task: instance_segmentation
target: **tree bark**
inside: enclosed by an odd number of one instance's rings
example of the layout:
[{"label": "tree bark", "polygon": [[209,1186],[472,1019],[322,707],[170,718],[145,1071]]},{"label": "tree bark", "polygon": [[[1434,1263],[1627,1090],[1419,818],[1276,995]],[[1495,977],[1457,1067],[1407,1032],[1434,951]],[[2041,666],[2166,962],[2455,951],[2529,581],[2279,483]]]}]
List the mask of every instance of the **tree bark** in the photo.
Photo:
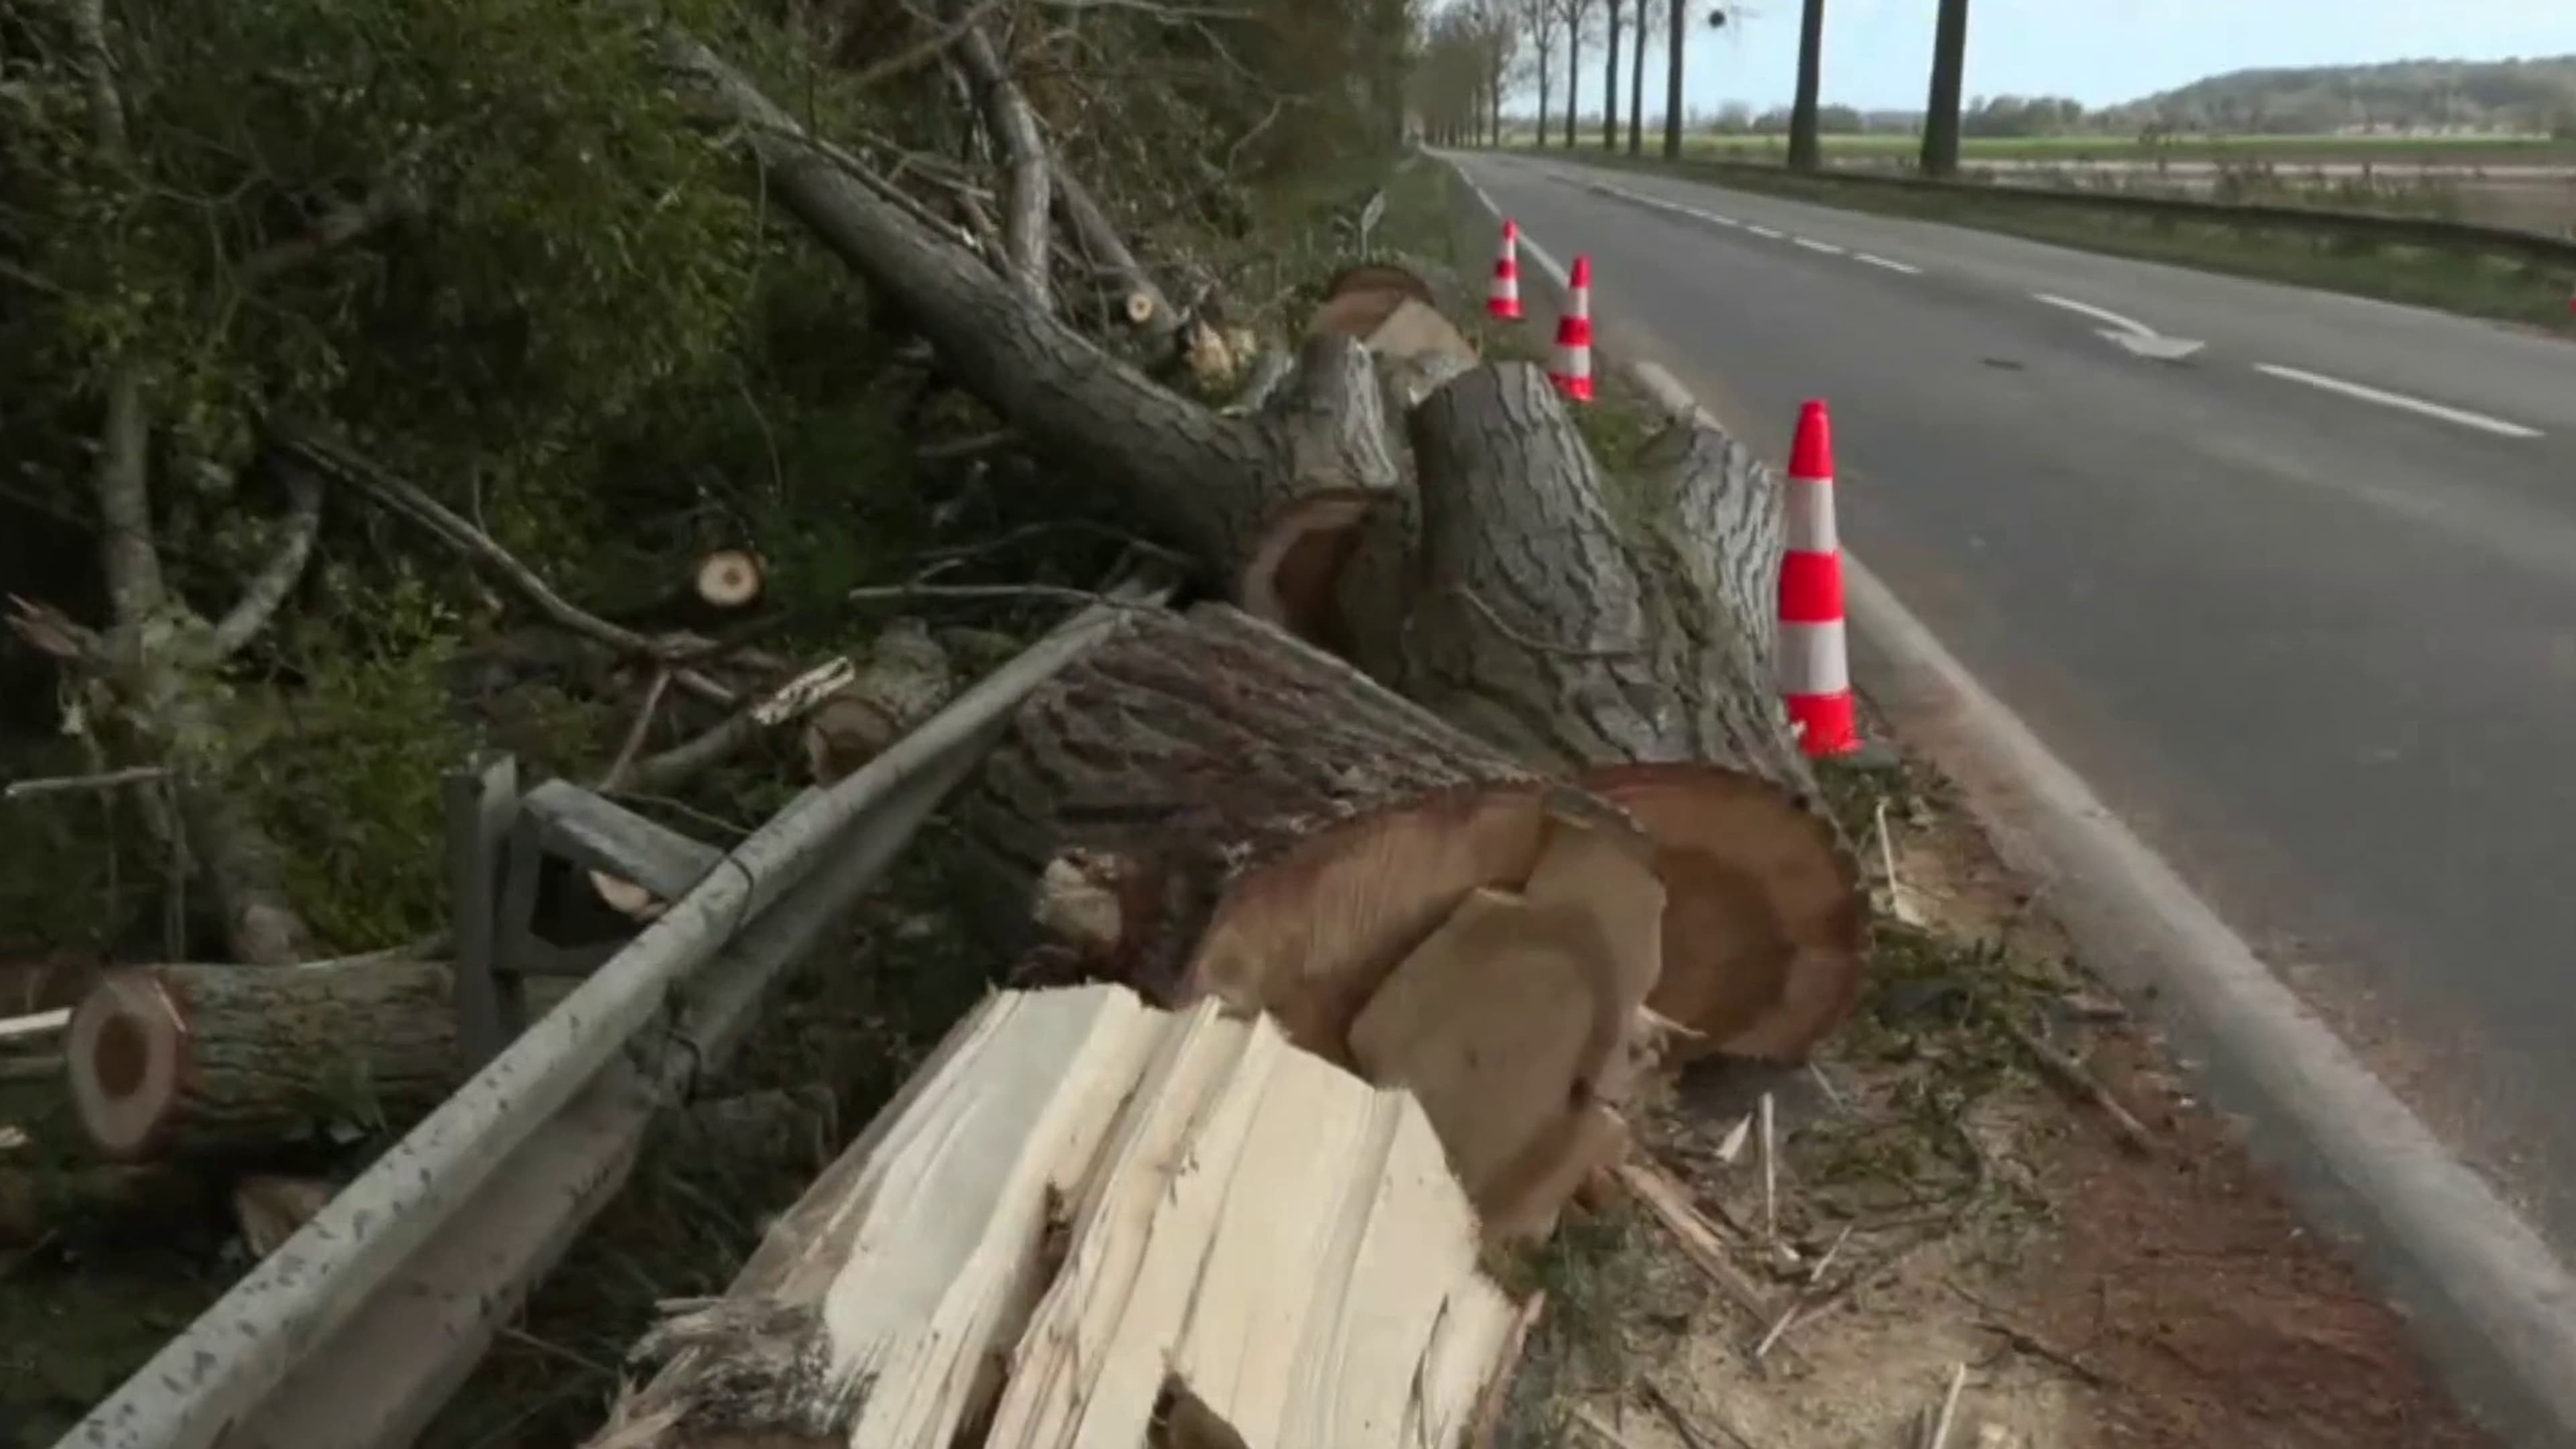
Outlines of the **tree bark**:
[{"label": "tree bark", "polygon": [[896,1101],[773,1228],[723,1298],[680,1304],[638,1349],[664,1366],[618,1405],[592,1449],[872,1449],[1083,1442],[1195,1449],[1294,1442],[1364,1449],[1464,1449],[1515,1357],[1528,1314],[1478,1269],[1478,1226],[1417,1103],[1380,1091],[1289,1045],[1268,1019],[1241,1020],[1215,1005],[1167,1016],[1112,986],[991,997],[960,1025]]},{"label": "tree bark", "polygon": [[1506,362],[1472,371],[1433,394],[1410,417],[1421,509],[1418,588],[1392,658],[1373,666],[1444,719],[1632,810],[1658,842],[1667,894],[1664,968],[1649,1005],[1720,1047],[1794,1057],[1838,1017],[1857,985],[1863,923],[1858,876],[1845,842],[1816,803],[1814,778],[1787,729],[1772,666],[1782,515],[1778,488],[1753,455],[1698,419],[1681,419],[1651,441],[1631,482],[1606,477],[1539,368]]},{"label": "tree bark", "polygon": [[1920,160],[1922,173],[1942,178],[1954,174],[1959,167],[1961,107],[1969,16],[1968,0],[1939,0],[1931,75]]},{"label": "tree bark", "polygon": [[[1637,5],[1631,51],[1627,153],[1631,157],[1642,156],[1642,141],[1643,95],[1648,28],[1651,20],[1651,7],[1647,0],[1636,0]],[[1667,3],[1680,3],[1680,0],[1667,0]]]},{"label": "tree bark", "polygon": [[1685,46],[1690,0],[1667,0],[1668,10],[1666,111],[1662,147],[1663,159],[1676,163],[1682,159],[1683,145]]},{"label": "tree bark", "polygon": [[1011,885],[1028,889],[1044,944],[1038,956],[1052,972],[1125,982],[1159,1003],[1181,1003],[1208,994],[1275,1012],[1299,1045],[1346,1063],[1349,1024],[1399,962],[1477,887],[1519,890],[1538,863],[1551,814],[1616,821],[1618,817],[1426,713],[1342,663],[1228,607],[1204,604],[1181,616],[1138,610],[1117,635],[1031,696],[956,808],[962,826]]},{"label": "tree bark", "polygon": [[1624,0],[1606,0],[1606,46],[1604,80],[1605,85],[1602,118],[1602,141],[1604,152],[1616,152],[1618,141],[1620,45],[1622,36],[1621,7]]},{"label": "tree bark", "polygon": [[1822,165],[1820,138],[1820,92],[1825,0],[1804,0],[1796,87],[1788,149],[1788,166],[1794,170],[1815,171]]},{"label": "tree bark", "polygon": [[[358,959],[275,971],[204,965],[176,965],[111,972],[76,1006],[65,1040],[66,1075],[81,1129],[100,1154],[127,1161],[163,1156],[268,1152],[317,1136],[334,1121],[400,1126],[435,1107],[466,1075],[456,1039],[450,968],[442,963]],[[535,995],[559,997],[564,985],[546,981]]]},{"label": "tree bark", "polygon": [[[1329,591],[1279,585],[1277,570],[1329,559],[1341,548],[1332,535],[1356,532],[1381,503],[1390,479],[1376,471],[1384,452],[1355,442],[1369,430],[1346,414],[1376,405],[1365,362],[1326,350],[1308,354],[1317,375],[1285,389],[1288,405],[1246,418],[1227,417],[1160,386],[1036,308],[967,252],[934,234],[843,169],[843,163],[722,61],[693,40],[674,38],[668,48],[671,65],[747,134],[747,143],[768,173],[774,196],[827,247],[907,311],[953,378],[1002,413],[1035,448],[1124,492],[1146,528],[1211,564],[1234,600],[1302,630],[1301,602]],[[1337,391],[1349,399],[1347,409],[1318,405]]]}]

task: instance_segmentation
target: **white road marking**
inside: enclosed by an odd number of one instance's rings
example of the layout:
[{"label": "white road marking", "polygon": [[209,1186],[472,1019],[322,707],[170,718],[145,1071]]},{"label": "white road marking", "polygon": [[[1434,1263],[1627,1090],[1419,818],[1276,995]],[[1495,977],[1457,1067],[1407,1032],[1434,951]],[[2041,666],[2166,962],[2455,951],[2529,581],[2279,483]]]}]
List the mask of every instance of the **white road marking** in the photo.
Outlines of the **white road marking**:
[{"label": "white road marking", "polygon": [[2164,362],[2178,362],[2202,350],[2207,345],[2199,340],[2164,336],[2145,324],[2104,308],[2051,294],[2033,293],[2034,300],[2113,324],[2097,331],[2101,335],[2134,355]]},{"label": "white road marking", "polygon": [[1770,239],[1784,239],[1784,233],[1767,227],[1748,223],[1746,229],[1755,235]]},{"label": "white road marking", "polygon": [[2256,371],[2324,390],[2447,421],[2507,438],[2528,439],[2544,436],[2539,430],[2496,418],[2299,369],[2258,362]]},{"label": "white road marking", "polygon": [[1841,256],[1846,254],[1845,249],[1836,245],[1804,237],[1793,237],[1794,244],[1802,248],[1829,255]]},{"label": "white road marking", "polygon": [[1690,213],[1700,220],[1723,227],[1735,228],[1741,225],[1736,219],[1716,213],[1701,211],[1694,211]]},{"label": "white road marking", "polygon": [[2043,303],[2088,316],[2140,336],[2157,336],[2151,327],[2118,313],[2086,303],[2050,294],[2034,293],[2033,298]]},{"label": "white road marking", "polygon": [[1853,253],[1855,260],[1870,265],[1908,275],[1921,275],[1922,269],[1910,264],[1866,253]]}]

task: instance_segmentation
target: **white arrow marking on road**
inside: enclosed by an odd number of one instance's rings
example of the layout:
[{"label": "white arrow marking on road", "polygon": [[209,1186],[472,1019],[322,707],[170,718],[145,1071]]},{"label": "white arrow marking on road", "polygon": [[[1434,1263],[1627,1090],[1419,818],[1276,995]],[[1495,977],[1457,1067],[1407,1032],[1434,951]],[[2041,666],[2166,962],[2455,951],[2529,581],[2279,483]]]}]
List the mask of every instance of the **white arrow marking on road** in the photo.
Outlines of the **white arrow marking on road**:
[{"label": "white arrow marking on road", "polygon": [[2179,361],[2201,350],[2207,344],[2197,340],[2164,336],[2142,323],[2117,313],[2086,303],[2050,294],[2033,293],[2033,298],[2044,303],[2110,323],[2111,327],[2098,330],[2100,335],[2138,356],[2161,361]]}]

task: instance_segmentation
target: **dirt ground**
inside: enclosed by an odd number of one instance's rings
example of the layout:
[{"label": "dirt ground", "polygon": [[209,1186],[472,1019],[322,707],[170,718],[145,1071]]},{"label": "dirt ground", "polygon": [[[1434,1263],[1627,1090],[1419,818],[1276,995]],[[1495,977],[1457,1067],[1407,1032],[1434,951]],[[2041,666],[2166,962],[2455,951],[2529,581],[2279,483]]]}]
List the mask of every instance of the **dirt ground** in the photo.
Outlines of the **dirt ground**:
[{"label": "dirt ground", "polygon": [[[1838,774],[1836,803],[1873,865],[1890,858],[1914,927],[1883,928],[1868,1000],[1812,1071],[1716,1070],[1689,1074],[1647,1140],[1649,1159],[1684,1185],[1725,1254],[1764,1301],[1757,1312],[1714,1288],[1662,1226],[1631,1201],[1572,1231],[1542,1275],[1555,1319],[1534,1348],[1531,1371],[1558,1409],[1515,1416],[1519,1441],[1676,1449],[1852,1449],[1922,1445],[1955,1376],[1965,1372],[1944,1444],[1986,1449],[2417,1449],[2494,1443],[2452,1406],[2406,1339],[2404,1325],[2328,1242],[2312,1237],[2221,1120],[2192,1100],[2151,1032],[2071,961],[2066,940],[1922,770],[1888,766]],[[1759,1127],[1724,1149],[1768,1093],[1776,1125],[1768,1221]],[[2091,1093],[2096,1086],[2132,1115],[2129,1136]]]}]

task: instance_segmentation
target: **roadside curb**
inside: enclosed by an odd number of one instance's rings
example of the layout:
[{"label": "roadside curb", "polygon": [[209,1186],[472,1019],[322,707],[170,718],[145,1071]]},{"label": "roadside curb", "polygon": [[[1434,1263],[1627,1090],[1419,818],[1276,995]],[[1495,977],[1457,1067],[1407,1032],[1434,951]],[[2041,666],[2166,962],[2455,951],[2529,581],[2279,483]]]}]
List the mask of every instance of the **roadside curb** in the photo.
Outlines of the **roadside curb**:
[{"label": "roadside curb", "polygon": [[[1995,697],[1846,549],[1847,606],[1871,697],[1914,746],[1958,782],[1974,819],[2008,866],[2051,882],[2049,908],[2072,936],[2086,965],[2129,987],[2156,986],[2182,1036],[2208,1049],[2216,1088],[2248,1109],[2259,1146],[2289,1169],[2289,1186],[2311,1214],[2354,1222],[2397,1303],[2414,1311],[2420,1341],[2466,1399],[2515,1443],[2576,1445],[2576,1281],[2536,1232],[2414,1114],[2092,790]],[[1711,416],[1667,370],[1606,352],[1601,361],[1668,411]],[[1523,247],[1561,298],[1565,270],[1524,232]],[[1499,225],[1500,207],[1452,158],[1439,157]]]}]

